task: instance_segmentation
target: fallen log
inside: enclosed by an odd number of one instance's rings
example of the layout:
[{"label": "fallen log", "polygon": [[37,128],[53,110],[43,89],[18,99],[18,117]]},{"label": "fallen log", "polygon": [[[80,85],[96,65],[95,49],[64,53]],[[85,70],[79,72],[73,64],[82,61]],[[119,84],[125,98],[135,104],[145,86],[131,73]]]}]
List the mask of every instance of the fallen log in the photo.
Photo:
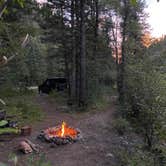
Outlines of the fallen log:
[{"label": "fallen log", "polygon": [[25,142],[30,145],[30,146],[33,150],[34,151],[37,153],[39,153],[39,149],[42,148],[40,146],[33,143],[29,140],[27,139],[25,139]]},{"label": "fallen log", "polygon": [[33,151],[33,150],[30,145],[26,142],[25,141],[21,141],[19,144],[18,150],[21,151],[26,154],[34,152]]},{"label": "fallen log", "polygon": [[42,148],[42,147],[38,145],[33,143],[29,140],[27,139],[22,140],[19,144],[18,149],[18,150],[23,152],[24,154],[33,153],[31,152],[39,153],[41,148]]}]

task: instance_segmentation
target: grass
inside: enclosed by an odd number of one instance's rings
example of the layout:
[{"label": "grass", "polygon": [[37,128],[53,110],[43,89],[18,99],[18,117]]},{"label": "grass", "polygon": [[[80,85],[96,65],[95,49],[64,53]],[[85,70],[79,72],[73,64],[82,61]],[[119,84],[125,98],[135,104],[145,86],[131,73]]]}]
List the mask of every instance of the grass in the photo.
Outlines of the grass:
[{"label": "grass", "polygon": [[67,105],[67,101],[68,97],[67,92],[62,91],[58,92],[56,91],[54,91],[50,93],[49,96],[54,99],[56,99],[56,103],[58,103],[60,105]]},{"label": "grass", "polygon": [[3,109],[7,111],[7,115],[13,116],[12,120],[14,121],[18,121],[19,126],[20,125],[24,125],[31,124],[42,119],[43,116],[40,108],[38,104],[36,104],[34,99],[35,95],[35,93],[31,91],[27,90],[25,91],[21,91],[14,89],[14,90],[10,88],[2,88],[4,89],[0,89],[1,98],[5,101],[6,105]]},{"label": "grass", "polygon": [[118,158],[119,163],[118,166],[124,165],[129,166],[160,166],[154,164],[154,160],[153,155],[148,152],[143,151],[140,149],[136,149],[133,151],[129,151],[124,148],[119,149],[121,150],[116,151],[116,154]]},{"label": "grass", "polygon": [[[70,109],[73,111],[81,112],[90,111],[100,111],[104,110],[110,105],[111,101],[111,96],[116,96],[117,94],[115,89],[109,86],[103,86],[96,90],[95,90],[88,95],[90,96],[87,96],[87,105],[86,109],[84,108],[79,108],[75,105],[70,106]],[[60,92],[54,91],[48,95],[50,96],[50,97],[56,100],[56,103],[61,106],[67,106],[68,101],[68,97],[67,92]]]},{"label": "grass", "polygon": [[[51,166],[51,164],[46,158],[44,154],[34,155],[36,154],[32,154],[28,156],[26,160],[27,162],[25,166]],[[19,157],[15,154],[11,153],[10,155],[9,153],[9,161],[11,165],[15,166],[19,166],[20,164]],[[2,163],[0,161],[0,166],[9,166],[8,164]]]},{"label": "grass", "polygon": [[124,133],[128,131],[130,128],[129,122],[125,119],[120,117],[121,118],[114,119],[112,125],[113,127],[119,135],[124,135]]},{"label": "grass", "polygon": [[100,111],[104,110],[109,106],[112,101],[111,100],[111,96],[116,96],[117,94],[116,95],[116,90],[113,88],[109,86],[102,86],[96,93],[94,92],[93,91],[89,97],[88,107],[88,111],[94,110],[96,111]]}]

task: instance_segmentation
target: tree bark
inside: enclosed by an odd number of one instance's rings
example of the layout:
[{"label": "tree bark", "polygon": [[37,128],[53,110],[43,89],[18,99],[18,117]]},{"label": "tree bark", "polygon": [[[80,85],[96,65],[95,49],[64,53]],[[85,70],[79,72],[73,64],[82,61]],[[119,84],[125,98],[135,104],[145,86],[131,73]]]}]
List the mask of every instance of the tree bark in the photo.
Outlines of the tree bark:
[{"label": "tree bark", "polygon": [[70,81],[69,80],[70,91],[69,95],[70,100],[70,104],[74,104],[76,100],[76,73],[75,74],[76,70],[75,60],[76,58],[76,53],[75,44],[76,46],[75,42],[76,44],[75,39],[75,17],[74,19],[75,15],[75,0],[71,0],[71,36],[72,34],[71,40],[72,44],[71,49],[70,66],[70,79],[69,77]]},{"label": "tree bark", "polygon": [[[67,79],[67,84],[69,85],[68,89],[69,97],[70,95],[70,87],[71,89],[69,81],[70,80],[69,69],[69,60],[68,55],[66,49],[66,40],[64,35],[62,38],[61,44],[62,42],[63,50],[64,57],[65,69],[65,76]],[[65,33],[64,26],[65,28],[64,17],[64,13],[63,9],[65,5],[65,1],[63,0],[61,2],[60,10],[61,12],[61,26],[63,36]]]},{"label": "tree bark", "polygon": [[128,10],[128,6],[126,5],[128,5],[126,0],[124,0],[124,8],[125,6],[124,10],[125,12],[123,17],[122,32],[122,39],[121,50],[122,52],[121,57],[121,61],[119,62],[118,73],[118,81],[117,79],[118,83],[117,81],[119,96],[119,101],[122,106],[124,103],[124,95],[125,91],[124,93],[125,89],[124,81],[125,69],[125,62],[126,64],[125,59],[126,59],[125,55],[126,57],[125,45],[126,35],[127,29],[128,13],[129,15]]},{"label": "tree bark", "polygon": [[80,79],[79,96],[79,105],[80,107],[84,107],[86,104],[86,49],[85,32],[85,0],[80,0]]},{"label": "tree bark", "polygon": [[95,0],[94,4],[95,2],[94,6],[95,4],[95,19],[94,34],[94,45],[93,54],[95,58],[97,51],[98,37],[98,33],[99,19],[99,11],[98,4],[98,0]]},{"label": "tree bark", "polygon": [[94,31],[93,42],[93,46],[92,61],[92,65],[94,66],[93,71],[94,69],[94,85],[97,89],[98,85],[98,80],[97,75],[98,77],[97,68],[97,61],[96,63],[97,55],[98,39],[98,35],[99,19],[99,11],[98,0],[94,0],[94,2],[92,4],[94,7],[91,9],[95,11],[91,12],[95,14],[91,17],[94,17]]},{"label": "tree bark", "polygon": [[75,97],[76,95],[75,101],[77,104],[78,106],[79,104],[78,105],[79,102],[79,95],[80,79],[80,60],[79,62],[80,54],[80,49],[79,51],[80,47],[79,49],[80,45],[80,18],[79,20],[80,16],[80,11],[79,13],[80,9],[79,2],[78,0],[75,0],[75,13],[76,17],[75,30],[75,55],[76,53],[75,58],[75,68],[76,66],[75,72],[76,76],[75,74]]}]

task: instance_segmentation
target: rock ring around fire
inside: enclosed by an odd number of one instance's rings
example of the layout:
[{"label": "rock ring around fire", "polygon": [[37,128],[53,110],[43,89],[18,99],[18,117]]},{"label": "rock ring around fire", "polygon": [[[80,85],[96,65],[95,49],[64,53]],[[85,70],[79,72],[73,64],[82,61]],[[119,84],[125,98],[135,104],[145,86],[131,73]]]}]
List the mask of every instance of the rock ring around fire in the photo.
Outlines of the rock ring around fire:
[{"label": "rock ring around fire", "polygon": [[46,130],[41,131],[41,132],[38,136],[37,138],[43,142],[52,143],[50,144],[56,145],[60,145],[71,144],[76,142],[81,139],[82,139],[82,135],[80,130],[79,129],[75,129],[77,133],[78,134],[74,137],[72,137],[68,135],[62,137],[58,136],[51,136],[46,132],[44,131]]}]

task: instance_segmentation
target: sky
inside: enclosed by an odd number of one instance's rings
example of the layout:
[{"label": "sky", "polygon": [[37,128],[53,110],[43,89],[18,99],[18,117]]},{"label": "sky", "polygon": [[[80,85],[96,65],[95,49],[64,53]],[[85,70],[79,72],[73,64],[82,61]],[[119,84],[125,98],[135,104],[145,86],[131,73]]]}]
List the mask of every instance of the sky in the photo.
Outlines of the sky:
[{"label": "sky", "polygon": [[[147,20],[150,25],[151,29],[151,35],[154,37],[161,37],[162,35],[166,35],[166,20],[165,22],[166,18],[166,0],[160,0],[160,2],[157,2],[157,0],[146,0],[146,2],[148,6],[147,10],[146,8],[147,13],[149,13],[149,18]],[[45,2],[48,0],[36,0],[39,2]]]},{"label": "sky", "polygon": [[42,3],[48,1],[46,0],[35,0],[38,2]]},{"label": "sky", "polygon": [[146,2],[148,6],[149,7],[145,10],[149,13],[149,18],[146,20],[148,21],[150,25],[152,30],[151,31],[152,36],[155,37],[161,37],[162,35],[166,35],[166,0],[160,0],[160,2],[157,2],[157,0],[146,0]]}]

